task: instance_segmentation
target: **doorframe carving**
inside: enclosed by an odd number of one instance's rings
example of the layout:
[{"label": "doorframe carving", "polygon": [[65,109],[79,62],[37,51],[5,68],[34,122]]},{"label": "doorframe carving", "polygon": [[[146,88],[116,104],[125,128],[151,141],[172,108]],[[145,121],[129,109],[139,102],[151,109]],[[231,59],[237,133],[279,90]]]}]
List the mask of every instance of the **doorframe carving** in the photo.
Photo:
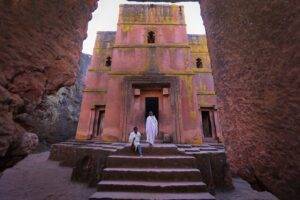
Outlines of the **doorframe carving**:
[{"label": "doorframe carving", "polygon": [[180,90],[179,78],[174,76],[170,76],[158,75],[154,75],[132,76],[128,76],[124,77],[123,92],[123,97],[124,97],[123,101],[124,115],[121,119],[122,129],[122,140],[127,142],[128,133],[126,133],[128,129],[128,114],[130,113],[129,109],[131,108],[131,103],[134,96],[134,85],[138,86],[138,85],[142,86],[144,85],[146,86],[153,85],[159,86],[164,89],[166,85],[169,85],[170,91],[170,104],[172,109],[176,113],[172,113],[175,126],[173,136],[173,141],[180,144],[181,139],[181,135],[180,131],[182,128],[181,121],[181,99],[179,98]]}]

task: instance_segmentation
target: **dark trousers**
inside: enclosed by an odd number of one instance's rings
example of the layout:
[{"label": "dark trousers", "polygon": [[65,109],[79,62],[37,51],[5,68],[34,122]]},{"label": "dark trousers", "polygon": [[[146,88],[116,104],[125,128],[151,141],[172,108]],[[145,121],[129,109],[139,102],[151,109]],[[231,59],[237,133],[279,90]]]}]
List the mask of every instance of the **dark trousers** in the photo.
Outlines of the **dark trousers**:
[{"label": "dark trousers", "polygon": [[142,155],[142,149],[141,145],[137,145],[136,149],[139,155]]}]

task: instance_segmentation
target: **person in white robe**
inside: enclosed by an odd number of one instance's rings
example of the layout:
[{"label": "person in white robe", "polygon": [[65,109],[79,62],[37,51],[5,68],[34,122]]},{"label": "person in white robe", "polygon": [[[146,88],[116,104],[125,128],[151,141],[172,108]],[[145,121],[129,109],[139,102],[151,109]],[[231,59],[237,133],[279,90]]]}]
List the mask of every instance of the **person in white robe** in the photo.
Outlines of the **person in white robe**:
[{"label": "person in white robe", "polygon": [[138,132],[138,128],[136,127],[134,127],[133,132],[130,133],[129,138],[129,143],[134,146],[135,150],[138,154],[140,156],[142,156],[142,150],[140,142],[141,140],[141,134],[142,133]]},{"label": "person in white robe", "polygon": [[146,142],[147,142],[151,145],[153,145],[155,141],[155,137],[157,136],[158,132],[158,122],[155,116],[154,117],[152,110],[151,112],[150,110],[149,115],[146,120],[146,135],[147,137]]}]

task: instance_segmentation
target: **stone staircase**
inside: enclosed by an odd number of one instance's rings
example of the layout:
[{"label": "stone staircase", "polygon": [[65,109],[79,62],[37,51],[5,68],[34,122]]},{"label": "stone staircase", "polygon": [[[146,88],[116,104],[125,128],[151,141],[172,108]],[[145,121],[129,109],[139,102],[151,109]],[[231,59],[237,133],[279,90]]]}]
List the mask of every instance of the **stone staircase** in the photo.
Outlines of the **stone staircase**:
[{"label": "stone staircase", "polygon": [[143,157],[136,156],[130,149],[129,145],[113,154],[108,157],[107,166],[104,171],[101,181],[98,183],[97,192],[90,197],[90,200],[107,199],[179,199],[184,200],[188,199],[207,200],[211,200],[215,199],[212,195],[207,192],[206,184],[202,182],[200,171],[196,167],[195,158],[182,152],[178,151],[177,146],[172,144],[168,145],[164,144],[156,144],[151,148],[147,145],[143,145]]}]

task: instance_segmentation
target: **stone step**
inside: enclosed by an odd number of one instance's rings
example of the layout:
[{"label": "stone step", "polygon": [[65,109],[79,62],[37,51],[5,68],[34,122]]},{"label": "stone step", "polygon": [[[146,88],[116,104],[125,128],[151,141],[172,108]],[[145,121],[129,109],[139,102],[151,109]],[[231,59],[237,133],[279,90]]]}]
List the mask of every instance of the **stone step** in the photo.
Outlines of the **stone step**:
[{"label": "stone step", "polygon": [[98,184],[98,191],[118,191],[137,192],[135,191],[144,192],[207,192],[207,188],[205,183],[201,182],[161,182],[139,181],[122,181],[118,180],[116,181],[100,181]]},{"label": "stone step", "polygon": [[179,148],[192,148],[192,145],[188,144],[177,144],[175,145]]},{"label": "stone step", "polygon": [[[163,144],[163,140],[161,139],[155,139],[155,142],[153,143],[158,144]],[[145,138],[141,140],[141,143],[147,143]]]},{"label": "stone step", "polygon": [[159,156],[146,156],[140,157],[135,155],[131,156],[125,155],[112,155],[108,157],[107,166],[108,167],[114,167],[141,168],[145,168],[149,167],[154,168],[158,167],[161,168],[196,168],[196,159],[192,156],[177,155]]},{"label": "stone step", "polygon": [[[150,148],[149,144],[143,144],[141,145],[142,147],[143,155],[183,155],[185,154],[179,151],[178,152],[177,146],[172,144],[168,145],[167,144],[159,145],[161,144],[156,144],[151,147]],[[124,149],[119,150],[116,154],[119,155],[136,155],[136,153],[131,150],[130,145],[131,144],[127,144]]]},{"label": "stone step", "polygon": [[211,194],[207,193],[153,193],[133,192],[96,192],[88,199],[93,200],[105,199],[124,200],[137,200],[135,199],[142,200],[154,199],[159,200],[215,200],[215,199]]},{"label": "stone step", "polygon": [[88,147],[100,147],[105,149],[106,148],[113,149],[111,148],[116,149],[122,149],[125,147],[121,146],[112,145],[102,144],[96,144],[93,143],[85,145]]},{"label": "stone step", "polygon": [[205,137],[203,140],[203,142],[208,143],[218,143],[218,142],[215,138],[211,138]]},{"label": "stone step", "polygon": [[199,170],[194,168],[140,168],[105,168],[103,171],[103,179],[101,180],[118,180],[139,181],[201,181],[201,174]]}]

